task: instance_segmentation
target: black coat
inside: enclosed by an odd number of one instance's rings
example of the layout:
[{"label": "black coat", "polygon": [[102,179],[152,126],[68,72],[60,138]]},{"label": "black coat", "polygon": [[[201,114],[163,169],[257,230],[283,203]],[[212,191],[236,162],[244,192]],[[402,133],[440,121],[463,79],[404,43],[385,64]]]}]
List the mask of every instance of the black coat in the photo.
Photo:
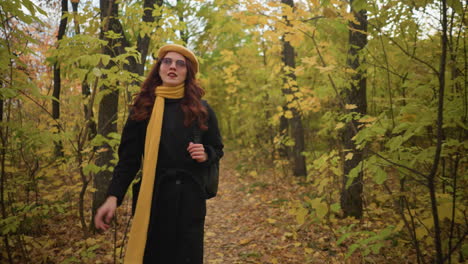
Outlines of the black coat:
[{"label": "black coat", "polygon": [[[165,106],[156,173],[155,185],[151,209],[151,213],[144,259],[144,264],[175,264],[184,263],[199,264],[203,263],[203,239],[204,221],[206,213],[206,204],[202,173],[203,168],[220,159],[223,155],[223,145],[215,114],[209,105],[204,101],[203,102],[208,111],[209,116],[207,124],[208,130],[201,133],[202,142],[208,155],[208,160],[200,164],[192,159],[186,149],[193,138],[194,127],[184,127],[184,115],[180,105],[180,99],[165,99]],[[114,170],[113,177],[108,190],[108,195],[117,196],[118,205],[120,205],[129,186],[140,168],[144,147],[148,120],[136,121],[129,118],[124,127],[119,148],[119,161]]]}]

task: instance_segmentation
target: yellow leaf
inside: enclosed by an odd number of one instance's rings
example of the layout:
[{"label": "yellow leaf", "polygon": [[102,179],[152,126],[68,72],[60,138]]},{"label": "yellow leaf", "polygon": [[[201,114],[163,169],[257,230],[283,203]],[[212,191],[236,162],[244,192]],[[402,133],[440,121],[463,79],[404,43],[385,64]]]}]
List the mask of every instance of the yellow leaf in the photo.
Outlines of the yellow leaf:
[{"label": "yellow leaf", "polygon": [[284,38],[285,40],[286,41],[290,43],[293,47],[296,47],[301,46],[299,45],[303,43],[304,38],[302,34],[292,33],[288,33],[290,34],[286,34]]},{"label": "yellow leaf", "polygon": [[346,103],[345,108],[349,110],[357,108],[358,107],[354,104],[347,104]]},{"label": "yellow leaf", "polygon": [[419,240],[428,235],[428,232],[426,228],[421,226],[421,227],[416,228],[415,232],[416,234],[417,239]]},{"label": "yellow leaf", "polygon": [[328,213],[328,208],[326,203],[321,201],[321,198],[316,198],[312,200],[311,205],[316,211],[317,217],[321,219],[322,218]]},{"label": "yellow leaf", "polygon": [[284,113],[285,118],[289,119],[293,118],[293,114],[292,111],[288,110]]},{"label": "yellow leaf", "polygon": [[345,157],[345,160],[351,160],[353,157],[353,153],[352,152],[348,153]]},{"label": "yellow leaf", "polygon": [[315,66],[315,68],[319,70],[321,74],[322,73],[326,73],[332,71],[335,67],[332,65],[330,65],[325,67],[321,66]]},{"label": "yellow leaf", "polygon": [[101,147],[103,148],[99,148],[96,152],[100,153],[109,151],[109,148],[107,148]]},{"label": "yellow leaf", "polygon": [[227,88],[226,91],[231,94],[236,93],[237,89],[236,87],[232,86],[231,86]]},{"label": "yellow leaf", "polygon": [[335,10],[334,10],[330,8],[324,8],[323,12],[325,17],[330,18],[334,18],[338,16]]},{"label": "yellow leaf", "polygon": [[316,65],[316,58],[314,57],[304,57],[306,58],[302,58],[302,62],[305,64],[307,64],[312,65],[310,66]]},{"label": "yellow leaf", "polygon": [[269,218],[267,220],[268,223],[273,224],[277,222],[275,219]]},{"label": "yellow leaf", "polygon": [[340,122],[338,124],[337,122],[335,129],[337,130],[344,127],[346,125],[344,123]]},{"label": "yellow leaf", "polygon": [[447,203],[447,202],[438,206],[439,216],[440,219],[444,219],[445,218],[450,220],[452,217],[452,208],[451,203]]},{"label": "yellow leaf", "polygon": [[243,239],[238,243],[241,245],[245,245],[249,243],[254,239],[252,238],[248,238],[250,239]]},{"label": "yellow leaf", "polygon": [[267,31],[264,33],[264,37],[269,40],[272,41],[276,41],[280,39],[281,37],[281,35],[276,32],[272,31]]},{"label": "yellow leaf", "polygon": [[376,120],[378,119],[376,117],[372,117],[368,116],[366,117],[362,117],[364,118],[359,119],[359,122],[364,123],[371,123],[375,121]]},{"label": "yellow leaf", "polygon": [[295,71],[295,75],[297,76],[301,76],[303,75],[305,70],[304,67],[300,66],[296,67]]},{"label": "yellow leaf", "polygon": [[86,244],[89,245],[95,245],[96,244],[96,240],[93,238],[90,238],[86,239]]},{"label": "yellow leaf", "polygon": [[395,226],[394,232],[398,232],[401,231],[404,226],[404,221],[401,220],[396,227]]}]

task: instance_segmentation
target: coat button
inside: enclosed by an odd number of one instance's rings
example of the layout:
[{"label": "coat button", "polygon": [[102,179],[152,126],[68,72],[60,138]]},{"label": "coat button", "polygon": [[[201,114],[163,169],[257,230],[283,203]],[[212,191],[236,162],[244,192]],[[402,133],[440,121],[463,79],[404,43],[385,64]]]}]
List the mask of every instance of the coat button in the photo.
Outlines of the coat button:
[{"label": "coat button", "polygon": [[181,180],[176,180],[175,184],[176,183],[177,184],[181,184]]}]

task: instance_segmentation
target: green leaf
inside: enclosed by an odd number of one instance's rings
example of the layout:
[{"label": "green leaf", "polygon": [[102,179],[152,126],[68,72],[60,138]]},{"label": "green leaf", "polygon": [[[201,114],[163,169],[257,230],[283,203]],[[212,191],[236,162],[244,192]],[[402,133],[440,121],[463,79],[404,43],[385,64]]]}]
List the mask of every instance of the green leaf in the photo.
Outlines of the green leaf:
[{"label": "green leaf", "polygon": [[330,210],[333,212],[337,212],[336,213],[340,211],[341,209],[341,205],[339,203],[335,203],[330,206]]},{"label": "green leaf", "polygon": [[373,166],[376,168],[373,171],[374,175],[373,180],[378,184],[383,184],[387,179],[387,173],[379,166]]}]

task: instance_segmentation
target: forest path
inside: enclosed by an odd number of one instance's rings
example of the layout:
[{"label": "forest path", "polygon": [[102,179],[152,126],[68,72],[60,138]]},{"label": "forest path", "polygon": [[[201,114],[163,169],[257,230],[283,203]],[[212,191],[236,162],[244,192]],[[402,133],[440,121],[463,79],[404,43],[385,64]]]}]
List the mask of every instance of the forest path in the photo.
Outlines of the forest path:
[{"label": "forest path", "polygon": [[[221,163],[219,192],[216,197],[207,201],[207,214],[205,226],[205,259],[204,264],[230,264],[251,263],[274,264],[334,263],[338,263],[335,258],[329,255],[328,249],[321,248],[317,251],[310,248],[312,241],[327,240],[325,235],[313,230],[301,231],[295,227],[295,217],[288,214],[286,203],[296,198],[301,186],[286,180],[278,175],[256,175],[256,173],[246,173],[241,175],[234,168],[239,162],[233,155],[228,153]],[[312,233],[316,238],[311,237]]]}]

